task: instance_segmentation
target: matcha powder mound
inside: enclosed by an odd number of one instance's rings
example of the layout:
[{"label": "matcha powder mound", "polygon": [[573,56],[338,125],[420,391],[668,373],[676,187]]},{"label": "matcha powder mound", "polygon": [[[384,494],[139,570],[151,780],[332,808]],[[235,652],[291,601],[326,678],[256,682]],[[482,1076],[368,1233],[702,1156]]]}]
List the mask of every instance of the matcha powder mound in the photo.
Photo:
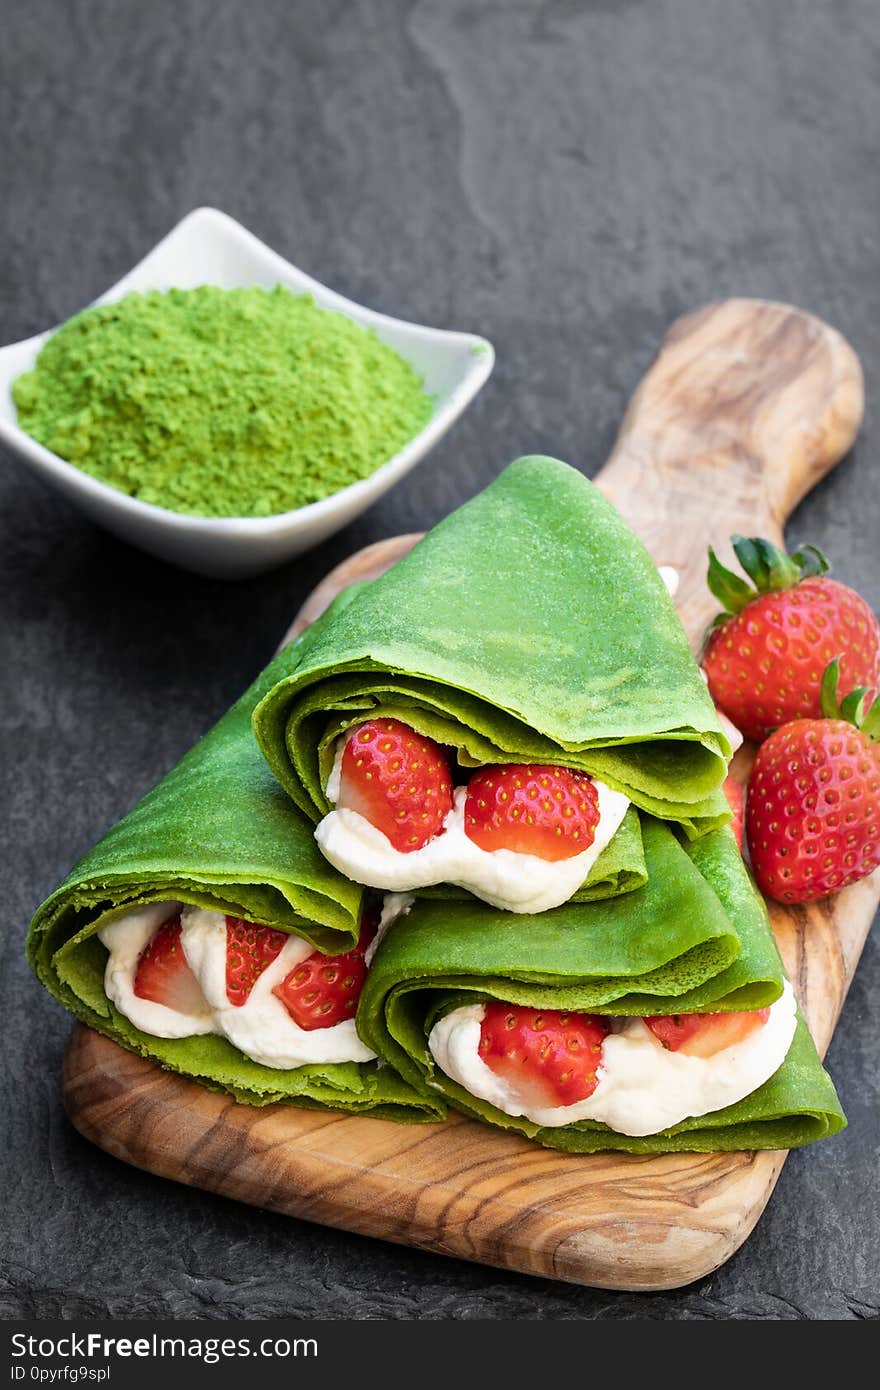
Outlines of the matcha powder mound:
[{"label": "matcha powder mound", "polygon": [[19,377],[12,388],[20,426],[35,439],[85,472],[133,497],[178,512],[203,516],[265,517],[317,501],[370,474],[400,450],[429,420],[434,406],[416,373],[397,352],[341,313],[319,309],[310,295],[294,295],[284,287],[231,289],[209,287],[131,294],[114,304],[84,310],[45,342],[33,370]]}]

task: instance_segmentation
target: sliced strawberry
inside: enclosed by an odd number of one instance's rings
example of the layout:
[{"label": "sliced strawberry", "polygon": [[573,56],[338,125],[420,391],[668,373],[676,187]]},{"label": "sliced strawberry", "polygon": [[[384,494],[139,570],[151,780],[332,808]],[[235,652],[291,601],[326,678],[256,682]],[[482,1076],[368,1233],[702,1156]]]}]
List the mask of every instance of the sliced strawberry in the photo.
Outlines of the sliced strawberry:
[{"label": "sliced strawberry", "polygon": [[357,946],[347,953],[331,956],[315,952],[297,965],[273,991],[284,1005],[294,1022],[305,1031],[327,1028],[354,1017],[367,972],[364,954],[375,933],[378,919],[374,911],[366,909],[362,918],[360,937]]},{"label": "sliced strawberry", "polygon": [[667,1050],[705,1058],[744,1040],[767,1022],[770,1010],[766,1008],[755,1011],[708,1014],[688,1014],[646,1017],[642,1020]]},{"label": "sliced strawberry", "polygon": [[194,1015],[205,1014],[207,1007],[201,988],[187,961],[181,942],[181,920],[178,914],[160,926],[141,954],[134,977],[133,991],[136,996],[160,1004],[184,1014]]},{"label": "sliced strawberry", "polygon": [[364,894],[362,901],[360,917],[360,935],[357,949],[367,949],[377,932],[382,915],[384,903],[384,894],[373,890],[367,890]]},{"label": "sliced strawberry", "polygon": [[742,745],[744,741],[744,734],[739,730],[718,705],[715,705],[715,712],[723,731],[727,737],[731,747],[732,754],[736,753]]},{"label": "sliced strawberry", "polygon": [[742,786],[732,777],[728,776],[723,785],[724,793],[733,814],[731,826],[737,841],[741,853],[743,846],[744,795]]},{"label": "sliced strawberry", "polygon": [[592,844],[599,821],[598,793],[592,779],[584,773],[549,765],[493,765],[481,769],[473,775],[468,783],[464,817],[466,835],[481,849],[489,851],[504,849],[530,854],[553,862],[579,855]]},{"label": "sliced strawberry", "polygon": [[479,1056],[491,1070],[514,1085],[519,1097],[527,1103],[543,1106],[566,1106],[588,1098],[596,1088],[598,1069],[602,1059],[602,1045],[609,1030],[607,1022],[598,1016],[528,1008],[492,1001],[486,1004],[480,1032]]},{"label": "sliced strawberry", "polygon": [[238,1007],[245,1004],[258,978],[279,954],[288,938],[286,933],[227,916],[226,921],[226,994],[230,1003]]},{"label": "sliced strawberry", "polygon": [[453,789],[449,766],[439,745],[395,719],[375,719],[362,724],[349,736],[342,758],[338,806],[356,811],[387,836],[394,848],[402,852],[411,852],[421,848],[442,831],[444,821],[453,804]]}]

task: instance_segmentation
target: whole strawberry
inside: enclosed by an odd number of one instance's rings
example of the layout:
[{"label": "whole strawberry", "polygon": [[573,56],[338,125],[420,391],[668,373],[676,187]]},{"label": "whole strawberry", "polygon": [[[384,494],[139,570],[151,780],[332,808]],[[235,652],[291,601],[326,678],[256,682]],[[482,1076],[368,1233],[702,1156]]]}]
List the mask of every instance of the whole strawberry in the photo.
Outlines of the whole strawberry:
[{"label": "whole strawberry", "polygon": [[827,577],[828,563],[820,551],[809,545],[789,556],[765,540],[732,536],[733,551],[755,588],[721,565],[710,547],[707,583],[725,609],[714,622],[702,661],[713,701],[746,736],[759,742],[775,728],[794,718],[819,718],[822,673],[833,657],[839,657],[843,693],[859,686],[876,689],[880,686],[880,623],[865,601],[851,588]]},{"label": "whole strawberry", "polygon": [[868,691],[855,689],[840,704],[837,699],[838,661],[831,662],[822,681],[821,704],[826,717],[793,721],[776,730],[759,748],[747,790],[746,825],[751,864],[759,885],[766,895],[784,903],[804,903],[838,890],[872,872],[880,863],[880,743],[880,697],[864,713]]}]

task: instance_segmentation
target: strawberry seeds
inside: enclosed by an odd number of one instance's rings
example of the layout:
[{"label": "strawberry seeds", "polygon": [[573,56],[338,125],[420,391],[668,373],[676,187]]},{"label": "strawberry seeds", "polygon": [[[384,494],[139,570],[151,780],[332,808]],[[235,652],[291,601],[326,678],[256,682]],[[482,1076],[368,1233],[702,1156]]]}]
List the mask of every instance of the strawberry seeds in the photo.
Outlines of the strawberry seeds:
[{"label": "strawberry seeds", "polygon": [[[348,736],[341,759],[338,807],[355,811],[384,834],[397,852],[414,853],[442,833],[453,804],[454,788],[449,763],[441,745],[394,719],[376,719],[360,725]],[[554,862],[580,855],[592,845],[600,818],[598,793],[592,777],[557,765],[488,765],[474,772],[467,783],[463,830],[471,842],[486,853],[504,849]]]}]

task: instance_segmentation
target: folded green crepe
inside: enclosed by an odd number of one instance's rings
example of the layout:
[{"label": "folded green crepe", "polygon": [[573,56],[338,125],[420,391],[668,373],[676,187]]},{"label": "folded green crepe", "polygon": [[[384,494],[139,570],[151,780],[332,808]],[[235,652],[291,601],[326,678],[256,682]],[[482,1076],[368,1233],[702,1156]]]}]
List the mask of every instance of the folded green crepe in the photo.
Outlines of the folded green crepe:
[{"label": "folded green crepe", "polygon": [[254,1063],[220,1036],[160,1039],[136,1029],[106,998],[103,981],[107,952],[97,937],[98,930],[126,910],[154,901],[181,901],[302,936],[325,953],[345,952],[358,942],[362,889],[339,875],[316,849],[312,826],[282,792],[259,753],[251,728],[252,709],[280,675],[277,660],[203,739],[91,850],[36,912],[28,932],[27,957],[40,980],[59,1001],[90,1026],[129,1049],[254,1105],[285,1101],[401,1119],[438,1119],[444,1110],[437,1098],[421,1098],[389,1068],[373,1062],[315,1065],[284,1071]]},{"label": "folded green crepe", "polygon": [[462,767],[499,763],[558,763],[590,772],[652,815],[677,822],[694,838],[730,820],[721,787],[730,751],[669,595],[649,555],[612,505],[577,471],[554,459],[528,456],[510,465],[488,488],[433,529],[403,560],[378,579],[359,588],[328,620],[310,627],[281,657],[282,676],[254,711],[255,732],[269,764],[298,806],[316,821],[330,809],[324,790],[340,733],[376,713],[399,719],[454,750]]},{"label": "folded green crepe", "polygon": [[587,904],[569,904],[537,916],[512,916],[485,905],[419,901],[390,927],[379,948],[360,1001],[357,1030],[368,1045],[388,1059],[413,1086],[444,1095],[454,1107],[494,1125],[516,1130],[547,1146],[579,1153],[614,1148],[636,1153],[697,1150],[794,1147],[835,1132],[846,1124],[835,1093],[802,1020],[786,1060],[770,1080],[737,1104],[648,1137],[624,1137],[597,1121],[583,1120],[558,1128],[543,1129],[524,1117],[511,1117],[472,1095],[436,1067],[426,1042],[438,1017],[465,1004],[497,999],[530,1007],[618,1015],[727,1012],[763,1008],[781,996],[784,974],[763,904],[748,875],[729,828],[683,845],[662,822],[643,818],[648,883],[623,897]]}]

